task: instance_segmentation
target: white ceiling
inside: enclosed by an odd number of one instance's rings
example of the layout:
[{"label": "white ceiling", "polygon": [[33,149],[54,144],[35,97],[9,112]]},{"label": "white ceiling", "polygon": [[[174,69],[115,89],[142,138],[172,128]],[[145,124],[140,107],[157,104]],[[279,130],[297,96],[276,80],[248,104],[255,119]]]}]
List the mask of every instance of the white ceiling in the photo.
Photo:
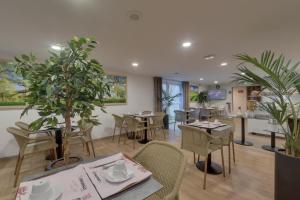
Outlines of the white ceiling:
[{"label": "white ceiling", "polygon": [[[231,75],[235,70],[237,62],[232,58],[235,53],[246,52],[256,56],[265,50],[271,49],[284,54],[288,57],[300,60],[300,0],[294,0],[0,0],[0,58],[11,58],[19,54],[32,51],[42,58],[46,58],[48,54],[47,50],[51,44],[67,42],[72,36],[93,36],[101,43],[93,55],[109,70],[157,76],[162,76],[181,80],[198,81],[200,77],[204,78],[204,83],[211,85],[215,79],[221,83],[228,82]],[[134,10],[142,12],[142,19],[138,21],[130,21],[127,12]],[[187,49],[181,48],[181,43],[187,40],[193,43],[191,47]],[[215,54],[217,58],[209,62],[202,58],[209,54]],[[139,66],[136,70],[130,65],[134,61],[139,62]],[[220,67],[220,63],[225,61],[230,64],[225,67]]]}]

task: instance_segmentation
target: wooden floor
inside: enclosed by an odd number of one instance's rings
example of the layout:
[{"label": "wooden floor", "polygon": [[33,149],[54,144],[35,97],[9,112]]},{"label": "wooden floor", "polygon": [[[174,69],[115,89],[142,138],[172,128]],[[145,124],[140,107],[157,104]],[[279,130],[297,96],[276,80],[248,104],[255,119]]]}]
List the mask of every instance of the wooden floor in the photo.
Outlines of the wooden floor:
[{"label": "wooden floor", "polygon": [[[203,173],[197,169],[193,163],[193,153],[185,151],[188,161],[180,191],[180,199],[185,200],[251,200],[255,199],[260,200],[273,200],[274,174],[274,153],[260,149],[261,144],[270,144],[270,138],[266,137],[247,134],[247,140],[254,142],[256,145],[251,147],[236,145],[236,154],[237,160],[236,164],[232,167],[232,172],[230,176],[228,173],[228,159],[227,148],[225,155],[226,179],[221,175],[207,175],[207,190],[202,190],[203,177]],[[16,158],[0,158],[0,200],[9,200],[14,199],[16,190],[13,186],[14,175],[13,174]],[[126,145],[122,144],[118,145],[116,139],[114,142],[111,137],[95,141],[96,151],[96,155],[105,155],[119,152],[121,151],[130,154],[134,153],[130,140]],[[47,163],[44,159],[45,154],[41,153],[25,159],[21,171],[21,178],[44,170]],[[170,129],[167,141],[179,147],[181,138],[178,129],[175,133]],[[77,145],[72,148],[74,155],[79,155],[86,157],[82,150],[82,147]],[[220,152],[215,152],[212,157],[214,162],[221,163]],[[276,139],[278,145],[283,143],[283,139]],[[238,130],[235,137],[239,138],[240,133]],[[137,147],[141,146],[140,143]]]}]

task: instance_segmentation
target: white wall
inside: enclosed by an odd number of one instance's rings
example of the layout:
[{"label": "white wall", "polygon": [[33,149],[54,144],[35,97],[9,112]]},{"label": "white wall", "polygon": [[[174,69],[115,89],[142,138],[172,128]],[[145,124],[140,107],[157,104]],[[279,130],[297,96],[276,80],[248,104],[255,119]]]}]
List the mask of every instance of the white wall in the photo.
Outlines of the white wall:
[{"label": "white wall", "polygon": [[[113,131],[114,121],[111,115],[112,113],[117,114],[125,114],[129,112],[133,113],[138,112],[145,110],[154,111],[154,93],[153,78],[148,76],[127,75],[128,86],[127,90],[127,96],[128,100],[126,105],[107,106],[106,110],[107,114],[102,113],[100,109],[96,109],[94,114],[99,115],[99,118],[102,125],[95,127],[92,134],[94,138],[100,138],[112,135]],[[15,140],[6,130],[6,127],[13,126],[16,121],[20,120],[20,115],[23,110],[0,110],[0,158],[15,155],[17,155],[18,151],[18,146]],[[22,121],[28,122],[32,121],[38,117],[37,113],[35,111],[31,111],[28,115],[23,117]]]}]

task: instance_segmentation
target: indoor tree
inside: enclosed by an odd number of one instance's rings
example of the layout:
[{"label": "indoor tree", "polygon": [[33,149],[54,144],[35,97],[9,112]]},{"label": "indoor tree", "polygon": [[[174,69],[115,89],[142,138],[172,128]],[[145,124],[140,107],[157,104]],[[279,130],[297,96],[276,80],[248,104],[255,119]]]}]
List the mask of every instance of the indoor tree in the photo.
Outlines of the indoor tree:
[{"label": "indoor tree", "polygon": [[70,153],[68,137],[72,130],[71,121],[75,118],[79,118],[78,124],[81,126],[85,123],[91,123],[95,125],[99,124],[98,118],[91,113],[98,107],[104,112],[104,96],[109,95],[110,86],[106,81],[105,74],[101,64],[96,59],[90,59],[91,52],[95,49],[97,42],[89,38],[81,37],[82,38],[75,37],[68,42],[66,46],[62,46],[60,51],[50,51],[50,57],[44,62],[38,62],[36,58],[33,54],[19,56],[15,58],[15,64],[16,72],[22,76],[28,83],[27,91],[25,100],[27,105],[21,115],[22,116],[30,109],[36,109],[40,117],[31,123],[30,127],[36,130],[45,125],[55,127],[59,122],[60,117],[64,118],[65,128],[63,132],[64,138],[64,162],[68,162]]},{"label": "indoor tree", "polygon": [[207,103],[209,99],[208,98],[208,93],[207,91],[203,91],[199,93],[191,98],[191,100],[196,101],[201,105],[204,107],[205,107],[205,103]]},{"label": "indoor tree", "polygon": [[258,85],[262,86],[262,91],[266,91],[271,95],[265,95],[270,101],[260,103],[260,107],[272,116],[277,121],[284,133],[286,141],[285,143],[286,153],[295,156],[300,156],[300,140],[299,113],[300,109],[299,102],[294,102],[291,95],[300,94],[300,74],[297,72],[300,62],[293,63],[289,60],[286,60],[283,55],[277,56],[272,51],[267,51],[262,54],[260,58],[253,57],[246,54],[240,54],[236,55],[237,59],[242,62],[238,67],[240,73],[235,73],[234,78],[239,84]]}]

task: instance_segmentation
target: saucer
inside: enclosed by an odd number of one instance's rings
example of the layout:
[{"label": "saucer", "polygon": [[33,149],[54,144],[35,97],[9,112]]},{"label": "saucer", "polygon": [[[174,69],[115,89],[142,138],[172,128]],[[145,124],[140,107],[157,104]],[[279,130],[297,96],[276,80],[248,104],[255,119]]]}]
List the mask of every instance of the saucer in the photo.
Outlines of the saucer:
[{"label": "saucer", "polygon": [[[63,190],[61,188],[57,187],[53,187],[53,191],[52,195],[47,198],[47,200],[55,200],[59,199],[60,195],[61,197],[63,193]],[[39,196],[34,197],[32,196],[32,192],[29,196],[29,200],[34,200],[41,199],[37,197]],[[43,194],[40,195],[43,196]],[[44,198],[45,200],[45,197]]]},{"label": "saucer", "polygon": [[127,176],[123,178],[118,177],[114,177],[113,174],[113,167],[108,168],[105,172],[105,179],[110,182],[114,183],[118,183],[123,182],[133,177],[134,176],[134,172],[131,170],[127,168]]}]

